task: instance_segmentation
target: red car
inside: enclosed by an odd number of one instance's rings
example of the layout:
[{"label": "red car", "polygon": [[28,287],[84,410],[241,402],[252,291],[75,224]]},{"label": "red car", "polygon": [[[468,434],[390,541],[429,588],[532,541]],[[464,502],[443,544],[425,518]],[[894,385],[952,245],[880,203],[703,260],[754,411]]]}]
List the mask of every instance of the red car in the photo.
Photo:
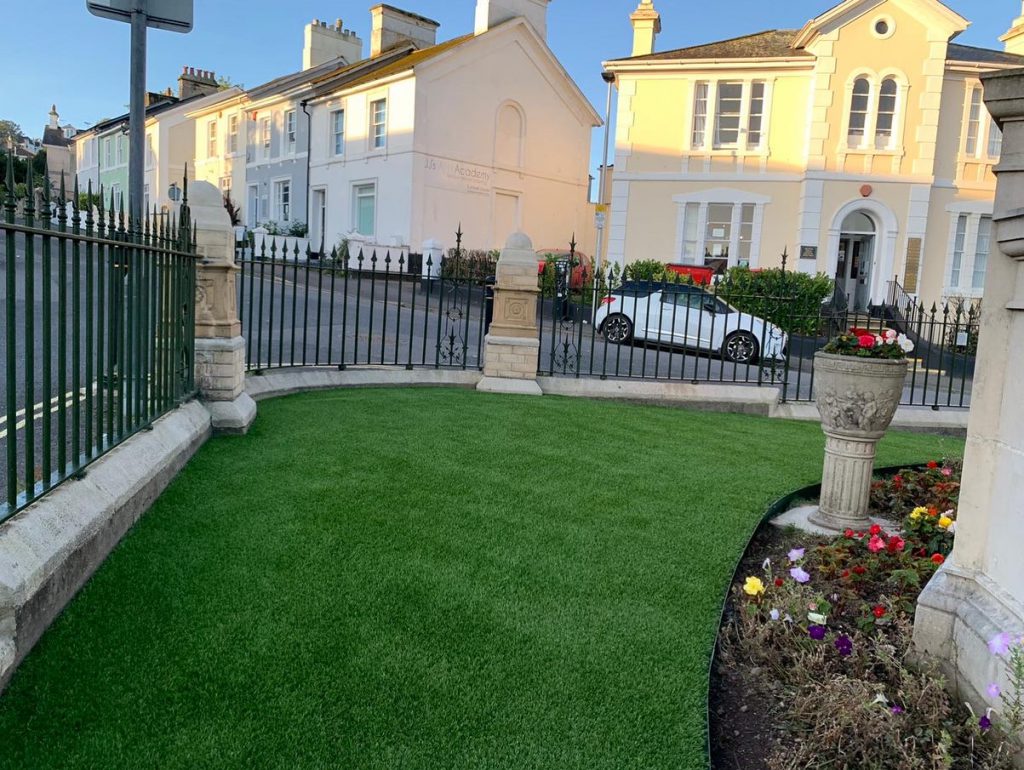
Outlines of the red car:
[{"label": "red car", "polygon": [[[578,291],[592,282],[593,274],[593,261],[589,256],[578,251],[574,253],[575,262],[573,266],[570,283],[572,290]],[[543,275],[549,258],[556,260],[568,260],[570,256],[570,251],[566,249],[542,249],[537,251],[538,259],[538,277]]]},{"label": "red car", "polygon": [[668,264],[665,268],[669,271],[683,276],[687,276],[691,278],[694,284],[701,285],[711,285],[715,272],[712,268],[694,265],[674,264]]}]

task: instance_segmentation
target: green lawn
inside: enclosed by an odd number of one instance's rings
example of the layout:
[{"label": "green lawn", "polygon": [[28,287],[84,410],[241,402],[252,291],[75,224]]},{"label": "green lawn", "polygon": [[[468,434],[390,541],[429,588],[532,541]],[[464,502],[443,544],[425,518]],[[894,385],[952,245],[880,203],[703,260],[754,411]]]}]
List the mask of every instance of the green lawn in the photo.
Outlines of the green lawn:
[{"label": "green lawn", "polygon": [[[700,768],[704,766],[706,678],[724,587],[753,527],[771,500],[820,478],[823,438],[817,425],[580,400],[503,397],[451,390],[364,390],[308,394],[262,403],[251,435],[208,443],[49,631],[0,700],[0,766],[7,768],[518,768]],[[883,443],[879,462],[888,465],[962,453],[962,441],[895,434]]]}]

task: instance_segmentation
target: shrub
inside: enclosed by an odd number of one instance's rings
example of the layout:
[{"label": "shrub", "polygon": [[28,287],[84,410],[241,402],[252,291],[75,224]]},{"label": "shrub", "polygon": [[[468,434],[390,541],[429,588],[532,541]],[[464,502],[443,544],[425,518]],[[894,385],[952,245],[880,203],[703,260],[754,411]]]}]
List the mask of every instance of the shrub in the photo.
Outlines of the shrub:
[{"label": "shrub", "polygon": [[456,280],[481,281],[495,274],[500,251],[496,250],[457,250],[453,248],[448,253],[442,263],[441,270],[441,279]]},{"label": "shrub", "polygon": [[863,329],[853,329],[834,338],[822,349],[825,353],[843,356],[874,359],[893,360],[904,360],[914,349],[914,345],[907,336],[888,329],[879,334]]},{"label": "shrub", "polygon": [[293,237],[303,238],[307,236],[308,232],[308,227],[306,223],[299,221],[293,221],[287,226],[286,234]]},{"label": "shrub", "polygon": [[823,274],[812,276],[797,272],[769,269],[754,271],[743,266],[731,269],[718,287],[719,296],[737,309],[768,320],[791,334],[818,335],[822,324],[822,303],[834,293],[834,282]]},{"label": "shrub", "polygon": [[624,279],[629,280],[637,280],[658,281],[663,280],[666,272],[666,264],[657,260],[639,260],[626,266],[623,272]]}]

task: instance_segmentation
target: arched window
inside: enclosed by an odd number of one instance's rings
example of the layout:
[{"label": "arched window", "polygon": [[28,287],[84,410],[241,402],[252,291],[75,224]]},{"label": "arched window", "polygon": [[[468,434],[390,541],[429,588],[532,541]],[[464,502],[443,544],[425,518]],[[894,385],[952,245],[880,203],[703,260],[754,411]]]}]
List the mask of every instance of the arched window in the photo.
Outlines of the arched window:
[{"label": "arched window", "polygon": [[861,148],[865,146],[869,111],[871,87],[870,81],[864,77],[860,77],[854,83],[850,108],[848,139],[848,145],[852,148]]},{"label": "arched window", "polygon": [[520,168],[523,164],[523,148],[524,121],[522,113],[516,105],[507,102],[499,108],[497,120],[495,139],[495,161],[497,165],[510,168]]},{"label": "arched window", "polygon": [[881,85],[879,96],[878,112],[876,124],[876,149],[887,149],[893,146],[897,96],[897,84],[894,78],[886,78]]}]

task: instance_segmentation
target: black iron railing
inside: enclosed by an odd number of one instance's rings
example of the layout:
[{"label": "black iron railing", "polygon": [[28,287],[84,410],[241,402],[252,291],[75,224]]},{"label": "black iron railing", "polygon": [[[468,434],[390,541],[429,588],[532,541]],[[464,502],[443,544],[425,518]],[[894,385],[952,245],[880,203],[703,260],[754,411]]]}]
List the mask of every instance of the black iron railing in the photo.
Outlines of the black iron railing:
[{"label": "black iron railing", "polygon": [[568,266],[558,275],[558,266],[549,266],[541,286],[539,375],[639,379],[689,383],[716,383],[779,387],[783,401],[812,401],[814,386],[813,357],[832,337],[856,327],[878,334],[888,327],[907,334],[914,343],[902,404],[938,408],[969,408],[979,327],[977,311],[948,305],[925,311],[922,306],[885,304],[855,312],[838,292],[813,302],[786,292],[785,273],[777,295],[760,295],[738,290],[727,279],[702,285],[675,280],[625,281],[615,268],[580,279],[578,266]]},{"label": "black iron railing", "polygon": [[459,231],[454,249],[440,260],[399,249],[360,249],[351,254],[346,246],[324,250],[300,249],[295,239],[269,239],[258,248],[239,251],[235,259],[240,268],[238,283],[239,311],[247,346],[247,369],[252,371],[301,366],[328,366],[343,369],[356,366],[384,366],[477,369],[482,368],[486,281],[479,264],[464,255]]},{"label": "black iron railing", "polygon": [[[4,412],[0,416],[2,497],[0,501],[0,521],[15,513],[194,394],[194,334],[195,242],[187,201],[187,184],[179,214],[169,222],[154,212],[138,222],[127,217],[125,205],[111,194],[107,203],[90,188],[80,199],[78,187],[68,201],[63,180],[57,196],[44,179],[42,205],[37,209],[30,193],[22,202],[15,199],[12,168],[9,162],[0,233],[0,271],[3,275],[4,330],[2,340],[5,373],[2,379]],[[27,190],[34,189],[30,175]]]}]

